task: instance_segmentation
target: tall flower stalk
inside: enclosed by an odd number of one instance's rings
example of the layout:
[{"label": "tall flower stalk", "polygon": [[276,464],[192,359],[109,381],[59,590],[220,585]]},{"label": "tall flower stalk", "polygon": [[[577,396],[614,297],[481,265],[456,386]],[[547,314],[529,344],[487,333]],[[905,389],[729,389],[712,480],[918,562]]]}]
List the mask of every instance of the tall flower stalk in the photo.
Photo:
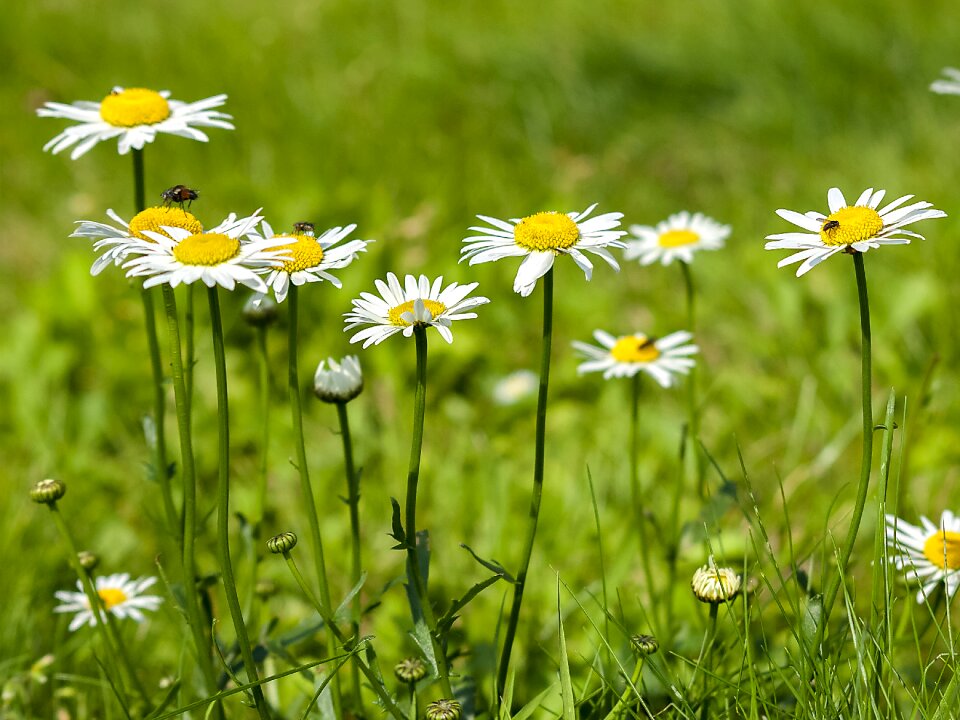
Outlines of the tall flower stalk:
[{"label": "tall flower stalk", "polygon": [[[687,394],[688,414],[687,435],[688,445],[693,470],[692,474],[695,481],[699,498],[705,498],[706,492],[702,459],[700,449],[700,424],[699,409],[697,397],[697,368],[691,368],[687,384]],[[695,333],[695,286],[689,262],[681,260],[680,265],[684,282],[687,314],[687,326],[690,331]]]}]

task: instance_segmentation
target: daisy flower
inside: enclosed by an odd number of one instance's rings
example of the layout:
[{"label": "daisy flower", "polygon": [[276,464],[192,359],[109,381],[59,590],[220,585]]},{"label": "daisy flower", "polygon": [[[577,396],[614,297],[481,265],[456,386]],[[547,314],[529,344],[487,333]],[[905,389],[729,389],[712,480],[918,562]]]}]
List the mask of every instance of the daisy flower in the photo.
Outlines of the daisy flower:
[{"label": "daisy flower", "polygon": [[193,234],[203,232],[202,224],[189,212],[178,208],[164,207],[151,207],[135,215],[128,223],[110,208],[105,212],[115,224],[109,224],[85,220],[77,222],[78,228],[69,236],[94,239],[93,250],[100,254],[91,268],[91,274],[96,276],[109,265],[121,265],[131,252],[136,250],[144,242],[153,243],[152,239],[145,234],[146,230],[164,234],[163,227],[179,227]]},{"label": "daisy flower", "polygon": [[127,154],[131,148],[139,150],[155,139],[157,133],[167,133],[205,142],[209,137],[197,127],[235,128],[229,121],[231,116],[213,109],[224,105],[227,96],[222,94],[192,103],[168,99],[171,92],[137,88],[116,87],[100,102],[80,101],[69,104],[48,102],[36,112],[41,117],[63,118],[79,122],[67,128],[47,143],[43,149],[56,153],[74,146],[70,159],[77,159],[101,141],[117,138],[119,154]]},{"label": "daisy flower", "polygon": [[960,94],[960,70],[955,68],[947,67],[941,71],[949,79],[938,79],[931,84],[930,89],[934,92],[942,94]]},{"label": "daisy flower", "polygon": [[663,265],[668,265],[675,259],[691,264],[695,252],[702,250],[716,250],[722,248],[731,231],[730,227],[722,224],[700,213],[691,214],[685,210],[671,216],[654,227],[635,225],[629,226],[629,232],[635,238],[626,242],[625,258],[629,260],[638,259],[641,265],[646,266],[658,261]]},{"label": "daisy flower", "polygon": [[602,330],[596,330],[593,335],[601,347],[577,341],[572,346],[588,360],[578,366],[578,374],[602,371],[604,379],[635,376],[639,372],[648,373],[661,387],[668,388],[674,384],[678,375],[687,375],[696,362],[688,356],[698,353],[698,346],[688,343],[692,338],[691,332],[679,331],[658,339],[641,333],[616,337]]},{"label": "daisy flower", "polygon": [[144,230],[147,240],[139,240],[127,251],[137,256],[123,264],[128,277],[146,277],[142,287],[147,288],[165,283],[173,286],[201,281],[210,288],[219,285],[230,291],[239,283],[259,292],[266,292],[267,288],[260,275],[288,259],[290,255],[279,249],[276,239],[253,241],[241,240],[262,220],[259,210],[250,216],[238,219],[232,214],[216,227],[205,232],[195,233],[188,229],[171,226],[161,226],[162,232]]},{"label": "daisy flower", "polygon": [[538,280],[552,268],[556,257],[560,255],[569,255],[584,272],[587,280],[591,280],[593,265],[584,253],[588,252],[600,257],[616,271],[620,267],[607,248],[622,248],[626,246],[619,239],[626,232],[618,230],[622,213],[606,213],[587,220],[588,215],[597,207],[595,203],[581,213],[540,212],[521,219],[516,218],[505,221],[482,215],[476,216],[493,227],[469,227],[482,235],[464,238],[465,245],[461,250],[461,261],[468,258],[470,265],[494,261],[508,257],[523,257],[514,282],[514,291],[525,297],[531,294]]},{"label": "daisy flower", "polygon": [[877,210],[886,190],[866,189],[851,206],[838,188],[831,188],[828,193],[829,216],[813,211],[803,214],[790,210],[780,209],[776,211],[780,217],[801,228],[806,232],[792,232],[769,235],[764,249],[786,249],[799,251],[779,261],[778,268],[801,262],[796,274],[798,278],[826,259],[840,252],[855,253],[886,245],[909,244],[912,238],[924,239],[922,235],[904,229],[905,226],[924,219],[946,217],[946,213],[932,208],[930,202],[917,202],[905,205],[914,195],[905,195]]},{"label": "daisy flower", "polygon": [[926,517],[921,516],[921,526],[915,526],[893,515],[886,515],[886,535],[888,547],[896,554],[890,559],[898,569],[905,569],[908,578],[918,580],[922,585],[916,597],[918,603],[923,603],[940,583],[944,584],[948,599],[960,588],[960,520],[950,510],[944,510],[937,526]]},{"label": "daisy flower", "polygon": [[264,219],[261,223],[262,234],[251,233],[247,236],[254,241],[274,240],[278,249],[286,250],[290,258],[271,271],[266,281],[267,286],[273,289],[278,302],[283,302],[288,292],[290,283],[296,286],[314,282],[327,281],[339,289],[343,283],[328,271],[347,267],[361,252],[365,252],[370,241],[354,239],[333,248],[356,228],[355,223],[344,227],[334,227],[315,237],[313,224],[307,223],[296,223],[294,234],[276,234],[268,222]]},{"label": "daisy flower", "polygon": [[378,344],[392,335],[402,332],[405,337],[411,337],[415,326],[431,326],[436,328],[445,341],[451,344],[453,338],[450,328],[452,321],[477,318],[477,314],[469,311],[490,301],[487,297],[467,297],[479,284],[475,282],[465,285],[452,284],[442,288],[442,276],[432,282],[425,276],[406,275],[403,287],[393,272],[387,274],[386,282],[378,279],[375,283],[380,296],[364,292],[359,299],[353,299],[353,310],[345,314],[345,332],[364,326],[368,326],[351,336],[350,343],[363,342],[363,348]]},{"label": "daisy flower", "polygon": [[[143,577],[131,581],[128,572],[95,578],[95,587],[105,610],[122,619],[128,617],[139,623],[144,620],[143,610],[153,611],[158,609],[163,600],[161,596],[141,594],[156,582],[156,577]],[[69,626],[69,630],[73,631],[84,625],[95,626],[97,620],[79,580],[77,584],[79,592],[63,591],[55,591],[55,597],[63,603],[54,608],[55,613],[76,613]]]},{"label": "daisy flower", "polygon": [[521,369],[511,373],[497,381],[492,390],[493,401],[498,405],[507,406],[516,404],[538,391],[539,376],[533,371],[526,369]]},{"label": "daisy flower", "polygon": [[316,396],[325,403],[345,403],[357,397],[363,391],[363,378],[362,369],[357,356],[351,355],[343,358],[339,363],[332,358],[320,362],[314,376],[314,391]]},{"label": "daisy flower", "polygon": [[711,556],[707,564],[697,569],[694,574],[691,581],[691,588],[696,598],[703,603],[716,604],[729,602],[736,598],[742,587],[742,582],[741,578],[734,569],[727,567],[718,567]]}]

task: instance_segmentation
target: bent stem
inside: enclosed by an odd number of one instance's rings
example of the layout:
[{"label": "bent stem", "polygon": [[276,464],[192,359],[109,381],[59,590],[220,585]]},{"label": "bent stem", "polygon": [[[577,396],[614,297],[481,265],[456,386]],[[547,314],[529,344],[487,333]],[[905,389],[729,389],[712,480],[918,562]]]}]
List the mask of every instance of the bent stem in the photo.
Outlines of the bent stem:
[{"label": "bent stem", "polygon": [[637,659],[630,679],[611,711],[606,715],[604,720],[615,720],[626,715],[632,702],[632,698],[639,693],[639,686],[645,659],[645,655],[640,655]]},{"label": "bent stem", "polygon": [[[425,413],[427,350],[426,325],[414,325],[417,363],[413,429],[407,481],[405,505],[405,525],[408,581],[419,601],[424,620],[430,633],[439,675],[443,697],[454,698],[449,678],[449,672],[444,644],[439,637],[437,623],[427,592],[427,583],[421,571],[417,550],[416,509]],[[413,622],[417,623],[417,611],[411,606]]]},{"label": "bent stem", "polygon": [[[700,498],[705,498],[704,474],[699,445],[699,419],[696,386],[697,367],[693,367],[690,371],[686,381],[687,389],[688,413],[688,431],[687,435],[693,468],[693,475],[696,480],[697,493]],[[687,262],[679,261],[684,281],[687,312],[687,328],[690,333],[695,333],[695,288],[691,270]]]},{"label": "bent stem", "polygon": [[527,530],[520,567],[516,577],[513,599],[497,674],[497,697],[498,703],[503,697],[513,645],[518,625],[526,579],[535,541],[543,488],[547,402],[552,334],[553,296],[553,267],[543,276],[543,321],[541,362],[536,421],[535,456],[533,485]]},{"label": "bent stem", "polygon": [[[218,470],[217,515],[218,557],[224,590],[249,683],[257,683],[259,679],[240,605],[230,555],[229,540],[229,411],[224,343],[218,293],[218,287],[208,288],[209,311],[211,323],[218,403]],[[262,687],[258,683],[252,689],[252,695],[261,720],[270,720],[270,715],[265,703]]]}]

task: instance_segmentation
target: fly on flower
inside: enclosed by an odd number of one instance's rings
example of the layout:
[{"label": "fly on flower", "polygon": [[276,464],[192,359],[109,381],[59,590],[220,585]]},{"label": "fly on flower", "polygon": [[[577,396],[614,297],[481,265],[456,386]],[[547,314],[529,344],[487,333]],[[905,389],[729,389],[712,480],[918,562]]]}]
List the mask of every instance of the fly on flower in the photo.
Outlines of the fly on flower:
[{"label": "fly on flower", "polygon": [[578,366],[578,374],[603,371],[603,378],[632,377],[641,372],[648,374],[662,387],[667,388],[674,385],[679,375],[687,375],[696,362],[690,357],[698,352],[698,346],[687,343],[693,338],[689,332],[679,331],[658,339],[641,333],[616,337],[602,330],[596,330],[593,335],[600,347],[574,340],[573,345],[587,360]]},{"label": "fly on flower", "polygon": [[724,225],[700,213],[690,214],[687,210],[673,215],[654,226],[631,225],[628,230],[634,239],[626,241],[625,259],[631,260],[635,259],[645,266],[659,261],[663,265],[668,265],[676,259],[688,263],[692,263],[694,254],[702,250],[716,250],[722,248],[731,231],[730,226]]},{"label": "fly on flower", "polygon": [[118,138],[118,152],[122,155],[154,141],[159,132],[206,142],[209,137],[198,127],[215,127],[232,130],[231,116],[213,109],[223,105],[228,97],[224,93],[191,103],[170,99],[170,92],[138,88],[115,87],[101,102],[79,101],[69,104],[48,102],[36,112],[41,117],[64,118],[78,123],[67,128],[47,143],[43,149],[55,154],[72,146],[71,159],[77,159],[101,141]]},{"label": "fly on flower", "polygon": [[596,207],[595,203],[580,213],[541,212],[522,218],[514,218],[506,221],[482,215],[476,216],[493,227],[472,227],[468,229],[482,234],[465,238],[460,260],[469,259],[469,265],[495,261],[508,257],[523,257],[514,282],[514,291],[525,297],[531,294],[538,280],[552,268],[556,257],[568,254],[583,271],[587,280],[591,280],[593,265],[584,253],[591,253],[601,258],[617,271],[620,267],[607,248],[622,248],[626,245],[618,239],[627,233],[618,229],[623,214],[616,211],[587,219]]},{"label": "fly on flower", "polygon": [[922,586],[916,596],[917,603],[923,603],[940,583],[944,585],[947,597],[951,598],[960,586],[960,520],[950,510],[944,510],[938,526],[925,517],[921,516],[921,526],[915,526],[893,515],[886,515],[886,536],[888,546],[893,553],[891,560],[898,569],[905,570],[908,578],[919,581]]},{"label": "fly on flower", "polygon": [[[137,622],[145,620],[142,610],[155,611],[162,604],[163,598],[159,596],[141,594],[156,582],[156,577],[143,577],[131,581],[128,572],[95,578],[96,590],[104,609],[116,617],[122,619],[128,617]],[[55,597],[63,603],[54,608],[54,613],[76,613],[69,626],[69,630],[73,631],[85,625],[96,626],[97,619],[81,584],[78,580],[77,585],[79,592],[63,591],[55,591]]]},{"label": "fly on flower", "polygon": [[177,204],[182,211],[186,203],[188,208],[199,196],[198,191],[187,187],[183,185],[176,185],[160,193],[165,205]]},{"label": "fly on flower", "polygon": [[800,263],[796,276],[801,276],[823,261],[838,253],[864,253],[868,250],[886,245],[909,244],[912,238],[925,239],[919,234],[903,228],[921,220],[946,217],[946,213],[932,208],[930,202],[917,202],[905,205],[914,195],[903,196],[880,208],[886,190],[869,188],[863,192],[853,204],[848,204],[842,192],[837,188],[831,188],[828,193],[829,216],[812,210],[804,214],[791,210],[779,209],[776,214],[806,231],[781,233],[767,236],[766,250],[785,249],[798,251],[778,262],[778,267]]}]

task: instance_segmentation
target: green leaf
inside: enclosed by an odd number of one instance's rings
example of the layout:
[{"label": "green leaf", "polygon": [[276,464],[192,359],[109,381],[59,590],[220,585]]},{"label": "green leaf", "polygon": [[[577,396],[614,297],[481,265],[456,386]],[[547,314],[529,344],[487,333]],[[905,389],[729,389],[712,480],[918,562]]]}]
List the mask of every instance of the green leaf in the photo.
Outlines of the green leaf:
[{"label": "green leaf", "polygon": [[557,594],[560,654],[560,675],[562,706],[562,716],[564,720],[576,720],[576,711],[564,630],[560,605],[560,587],[558,578]]},{"label": "green leaf", "polygon": [[457,614],[477,596],[481,592],[488,587],[501,579],[502,575],[494,575],[474,585],[460,598],[453,602],[450,608],[443,616],[438,619],[438,631],[442,636],[448,631],[457,618]]},{"label": "green leaf", "polygon": [[480,564],[512,584],[515,584],[515,579],[500,563],[494,560],[490,561],[484,559],[477,555],[468,545],[461,543],[460,547],[466,550]]}]

